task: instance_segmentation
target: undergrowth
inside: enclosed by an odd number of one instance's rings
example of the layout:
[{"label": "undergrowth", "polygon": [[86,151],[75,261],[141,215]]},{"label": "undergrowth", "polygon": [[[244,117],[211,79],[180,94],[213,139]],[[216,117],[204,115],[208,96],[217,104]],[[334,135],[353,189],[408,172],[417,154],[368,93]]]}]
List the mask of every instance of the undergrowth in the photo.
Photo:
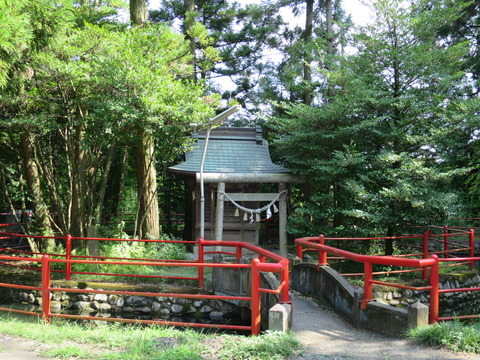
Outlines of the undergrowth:
[{"label": "undergrowth", "polygon": [[43,355],[63,359],[118,360],[122,359],[137,360],[151,359],[160,360],[285,360],[301,347],[293,333],[267,332],[258,336],[248,336],[217,334],[208,334],[190,329],[179,330],[169,327],[116,324],[100,324],[67,322],[62,320],[54,321],[50,326],[30,318],[25,320],[14,315],[0,314],[0,333],[29,339],[49,345],[49,350],[44,351]]},{"label": "undergrowth", "polygon": [[480,354],[480,322],[479,320],[471,322],[463,322],[459,320],[455,320],[451,321],[446,321],[437,323],[423,327],[412,329],[408,333],[408,338],[416,342],[431,346],[444,346],[456,352],[464,352]]}]

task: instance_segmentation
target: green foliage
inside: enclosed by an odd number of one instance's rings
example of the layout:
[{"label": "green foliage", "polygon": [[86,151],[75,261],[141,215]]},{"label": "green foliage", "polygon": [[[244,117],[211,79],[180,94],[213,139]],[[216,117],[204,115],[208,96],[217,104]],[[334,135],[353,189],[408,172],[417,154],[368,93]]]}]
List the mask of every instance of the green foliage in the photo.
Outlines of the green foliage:
[{"label": "green foliage", "polygon": [[219,359],[226,360],[234,359],[237,360],[253,360],[262,359],[281,360],[290,357],[299,346],[298,340],[294,337],[293,333],[287,333],[268,331],[259,336],[250,338],[226,337],[225,345],[220,351],[215,352]]},{"label": "green foliage", "polygon": [[444,346],[456,352],[465,352],[477,354],[480,354],[480,322],[478,321],[467,323],[456,320],[455,321],[441,322],[426,326],[409,330],[408,337],[418,343],[425,344],[431,346]]},{"label": "green foliage", "polygon": [[[460,71],[469,47],[464,42],[448,48],[437,41],[432,30],[461,12],[462,6],[437,11],[416,13],[416,9],[402,6],[395,0],[373,2],[378,22],[361,30],[355,38],[358,53],[345,58],[329,70],[328,79],[335,88],[335,96],[325,104],[320,97],[316,106],[282,104],[285,115],[273,118],[273,128],[278,134],[276,141],[277,153],[286,165],[298,173],[311,176],[314,191],[309,201],[296,208],[289,231],[299,235],[325,233],[330,236],[391,235],[402,233],[406,224],[423,224],[436,223],[452,215],[452,211],[456,210],[457,194],[453,180],[468,172],[468,168],[454,167],[449,164],[450,134],[460,133],[476,121],[475,109],[478,109],[478,102],[465,97],[467,73]],[[425,23],[434,28],[426,29]]]},{"label": "green foliage", "polygon": [[[44,324],[40,321],[32,324],[31,319],[21,320],[0,313],[0,333],[27,338],[56,346],[46,352],[45,355],[63,358],[80,358],[96,360],[109,360],[122,359],[143,360],[148,358],[167,360],[199,360],[209,358],[213,355],[220,360],[285,360],[294,353],[300,346],[293,333],[267,332],[255,337],[247,337],[228,335],[207,335],[188,329],[180,330],[155,326],[124,326],[120,324],[101,325],[56,321],[49,325]],[[220,350],[211,355],[212,349],[206,344],[213,344]],[[60,345],[66,341],[70,345]]]},{"label": "green foliage", "polygon": [[[107,273],[131,275],[140,275],[136,277],[120,276],[114,277],[103,275],[97,275],[93,276],[89,275],[73,274],[74,279],[93,279],[103,281],[115,281],[138,282],[142,283],[149,282],[158,283],[171,282],[174,280],[153,278],[148,278],[148,276],[196,276],[196,268],[168,267],[162,267],[138,265],[82,264],[73,264],[73,270],[79,272],[90,272]],[[180,243],[158,243],[130,241],[105,241],[100,243],[100,256],[115,259],[112,261],[135,261],[135,259],[152,260],[186,260],[186,249],[184,244]],[[74,249],[71,255],[78,256],[86,256],[86,251]],[[162,236],[167,240],[168,236]]]}]

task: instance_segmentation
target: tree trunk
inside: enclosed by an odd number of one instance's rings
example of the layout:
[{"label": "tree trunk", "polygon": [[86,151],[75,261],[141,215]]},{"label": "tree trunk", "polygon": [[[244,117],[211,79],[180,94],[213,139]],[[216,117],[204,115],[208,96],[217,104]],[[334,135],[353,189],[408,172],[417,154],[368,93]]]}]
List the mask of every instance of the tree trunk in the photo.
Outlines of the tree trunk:
[{"label": "tree trunk", "polygon": [[197,72],[195,48],[195,42],[193,38],[189,34],[190,29],[194,24],[194,18],[188,15],[195,11],[195,0],[184,0],[185,12],[185,16],[183,24],[183,31],[187,40],[190,42],[190,54],[192,58],[193,66],[193,71],[191,79],[195,81],[197,80]]},{"label": "tree trunk", "polygon": [[[333,17],[332,0],[326,0],[326,18],[327,54],[330,56],[328,61],[332,61],[335,50],[334,47],[334,39],[335,37],[333,31]],[[329,82],[328,87],[327,94],[329,102],[335,95],[334,87]]]},{"label": "tree trunk", "polygon": [[86,160],[85,151],[83,148],[83,144],[84,132],[83,125],[75,126],[74,133],[74,143],[75,141],[74,149],[72,171],[71,200],[71,224],[70,231],[73,236],[80,237],[84,237],[84,218],[85,208],[86,174]]},{"label": "tree trunk", "polygon": [[142,26],[146,24],[147,22],[147,4],[146,0],[130,0],[130,20],[132,25],[137,26]]},{"label": "tree trunk", "polygon": [[[46,236],[52,236],[53,232],[51,227],[48,207],[44,200],[43,192],[41,186],[39,171],[35,157],[35,153],[32,136],[27,129],[21,133],[22,150],[28,189],[33,203],[33,213],[35,217],[35,228],[39,235]],[[40,250],[44,252],[52,252],[56,240],[47,238],[40,241]]]},{"label": "tree trunk", "polygon": [[[385,239],[385,256],[388,256],[393,255],[394,250],[394,246],[393,239]],[[392,227],[388,227],[387,232],[387,237],[392,237],[394,236],[394,232]]]},{"label": "tree trunk", "polygon": [[304,37],[304,47],[305,45],[304,54],[303,76],[304,84],[303,101],[305,105],[310,105],[312,101],[311,88],[311,83],[312,79],[311,74],[311,66],[312,58],[310,49],[311,45],[313,30],[313,10],[314,0],[306,0],[306,17]]},{"label": "tree trunk", "polygon": [[138,209],[136,223],[136,233],[142,238],[151,238],[158,239],[160,234],[159,225],[159,216],[157,191],[156,174],[154,152],[154,143],[153,136],[145,130],[142,135],[142,143],[137,148],[137,170],[138,202]]},{"label": "tree trunk", "polygon": [[[137,182],[138,208],[136,222],[136,233],[142,238],[159,238],[159,217],[156,178],[153,135],[144,129],[138,129],[140,133],[140,143],[137,147],[136,155],[137,167]],[[146,0],[130,0],[130,9],[132,26],[143,26],[146,22]]]}]

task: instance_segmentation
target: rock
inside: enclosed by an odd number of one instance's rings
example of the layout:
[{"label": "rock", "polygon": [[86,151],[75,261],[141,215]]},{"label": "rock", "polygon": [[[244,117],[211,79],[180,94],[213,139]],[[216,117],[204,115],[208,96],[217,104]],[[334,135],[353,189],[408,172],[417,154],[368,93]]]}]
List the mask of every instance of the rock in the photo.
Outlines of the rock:
[{"label": "rock", "polygon": [[160,313],[165,316],[171,315],[170,314],[170,310],[165,308],[161,310]]},{"label": "rock", "polygon": [[394,299],[398,299],[402,297],[401,293],[397,291],[394,291],[392,295]]},{"label": "rock", "polygon": [[62,310],[62,306],[61,302],[57,301],[51,301],[50,304],[50,311],[53,313],[58,313]]},{"label": "rock", "polygon": [[210,314],[210,319],[215,320],[219,320],[223,318],[224,314],[222,312],[216,311],[212,311]]},{"label": "rock", "polygon": [[31,293],[27,295],[26,302],[28,302],[30,304],[34,304],[35,302],[35,296]]},{"label": "rock", "polygon": [[142,307],[147,305],[148,303],[147,299],[143,297],[137,296],[129,296],[126,301],[127,305],[134,307]]},{"label": "rock", "polygon": [[18,298],[20,302],[23,302],[27,301],[28,295],[26,292],[21,292],[18,294]]},{"label": "rock", "polygon": [[178,314],[182,313],[183,308],[182,306],[177,304],[173,304],[171,307],[171,312],[174,314]]},{"label": "rock", "polygon": [[203,306],[200,310],[201,313],[210,313],[213,309],[209,306]]},{"label": "rock", "polygon": [[114,294],[110,294],[109,296],[108,294],[108,298],[107,302],[111,305],[117,305],[117,304],[119,297],[118,295]]},{"label": "rock", "polygon": [[95,310],[97,310],[101,312],[109,312],[111,309],[111,305],[107,303],[102,303],[95,301],[91,303],[91,307]]},{"label": "rock", "polygon": [[76,296],[76,300],[80,302],[87,302],[91,300],[89,295],[87,294],[79,294]]},{"label": "rock", "polygon": [[73,308],[82,311],[91,311],[93,310],[90,305],[90,302],[84,301],[79,301],[74,303],[73,304]]},{"label": "rock", "polygon": [[99,293],[95,294],[93,300],[98,302],[105,303],[108,301],[108,296],[105,294],[97,294]]},{"label": "rock", "polygon": [[161,305],[162,307],[161,303],[157,302],[154,302],[152,305],[152,311],[155,312],[159,312],[161,309]]},{"label": "rock", "polygon": [[92,309],[97,310],[101,312],[109,312],[112,308],[113,307],[109,304],[105,303],[101,303],[97,301],[93,301],[91,305]]}]

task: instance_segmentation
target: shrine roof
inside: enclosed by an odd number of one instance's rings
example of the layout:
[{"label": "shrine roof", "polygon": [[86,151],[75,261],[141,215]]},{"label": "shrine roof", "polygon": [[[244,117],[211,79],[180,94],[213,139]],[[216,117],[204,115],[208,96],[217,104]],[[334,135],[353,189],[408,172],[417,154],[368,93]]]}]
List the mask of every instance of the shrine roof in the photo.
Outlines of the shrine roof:
[{"label": "shrine roof", "polygon": [[[271,159],[268,146],[268,142],[263,138],[259,128],[242,128],[220,127],[212,130],[209,137],[203,170],[204,173],[219,173],[221,174],[234,173],[244,174],[249,173],[272,174],[291,173],[288,169],[284,167],[273,163]],[[172,172],[188,174],[195,174],[200,172],[200,167],[205,140],[205,132],[196,135],[197,141],[193,148],[185,154],[185,161],[169,168]]]}]

